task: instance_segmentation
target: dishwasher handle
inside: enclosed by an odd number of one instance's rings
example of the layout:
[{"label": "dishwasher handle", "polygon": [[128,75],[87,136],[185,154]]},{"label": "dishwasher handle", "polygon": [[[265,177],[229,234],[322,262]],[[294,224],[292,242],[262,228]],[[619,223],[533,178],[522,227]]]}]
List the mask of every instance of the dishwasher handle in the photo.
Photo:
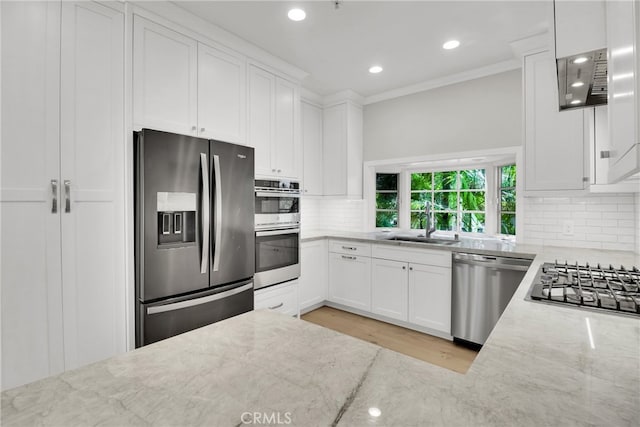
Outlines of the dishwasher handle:
[{"label": "dishwasher handle", "polygon": [[453,261],[456,263],[462,263],[471,265],[488,267],[500,269],[519,271],[527,271],[532,261],[531,259],[518,258],[502,257],[486,255],[465,253],[453,253]]}]

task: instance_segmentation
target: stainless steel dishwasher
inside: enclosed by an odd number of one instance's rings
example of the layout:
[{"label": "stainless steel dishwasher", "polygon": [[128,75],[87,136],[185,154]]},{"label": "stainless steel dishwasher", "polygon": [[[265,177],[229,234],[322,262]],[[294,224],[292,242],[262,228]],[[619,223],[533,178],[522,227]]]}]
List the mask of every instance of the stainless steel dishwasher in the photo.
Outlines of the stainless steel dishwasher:
[{"label": "stainless steel dishwasher", "polygon": [[470,343],[483,345],[518,287],[530,265],[532,260],[520,258],[500,257],[466,253],[453,253],[452,285],[452,335],[456,341],[460,340]]}]

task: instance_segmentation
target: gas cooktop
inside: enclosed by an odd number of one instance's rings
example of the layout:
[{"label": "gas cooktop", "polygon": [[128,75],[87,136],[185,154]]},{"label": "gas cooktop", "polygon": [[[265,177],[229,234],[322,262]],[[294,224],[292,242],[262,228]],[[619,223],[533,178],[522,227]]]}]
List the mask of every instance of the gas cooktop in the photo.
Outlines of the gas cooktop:
[{"label": "gas cooktop", "polygon": [[640,317],[640,271],[635,266],[628,270],[624,267],[616,268],[610,265],[606,267],[599,265],[595,266],[563,263],[544,263],[540,268],[536,276],[526,299],[541,302],[585,308],[595,309],[600,311]]}]

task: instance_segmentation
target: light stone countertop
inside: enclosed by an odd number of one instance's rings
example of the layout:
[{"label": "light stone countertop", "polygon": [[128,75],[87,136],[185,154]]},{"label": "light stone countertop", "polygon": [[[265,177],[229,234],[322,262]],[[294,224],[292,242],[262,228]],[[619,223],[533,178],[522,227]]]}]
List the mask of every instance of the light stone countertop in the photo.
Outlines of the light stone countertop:
[{"label": "light stone countertop", "polygon": [[[559,259],[640,266],[638,256],[631,253],[563,248],[544,248],[537,256],[513,298],[467,374],[462,375],[312,324],[267,311],[254,311],[103,361],[2,393],[2,425],[174,425],[241,426],[244,412],[261,412],[297,426],[327,426],[331,425],[466,426],[498,425],[502,426],[581,425],[637,426],[640,419],[640,319],[525,301],[525,296],[541,262]],[[382,414],[376,418],[369,415],[369,408],[378,408]]]}]

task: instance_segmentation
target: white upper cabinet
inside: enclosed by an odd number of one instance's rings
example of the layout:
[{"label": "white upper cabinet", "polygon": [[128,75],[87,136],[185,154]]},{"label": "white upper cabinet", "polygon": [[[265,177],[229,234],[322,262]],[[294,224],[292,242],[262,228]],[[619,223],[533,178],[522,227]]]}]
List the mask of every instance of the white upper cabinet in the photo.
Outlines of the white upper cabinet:
[{"label": "white upper cabinet", "polygon": [[149,128],[236,143],[245,143],[246,115],[246,63],[245,59],[208,46],[180,33],[134,14],[134,79],[133,83],[134,97],[134,127],[139,128]]},{"label": "white upper cabinet", "polygon": [[363,116],[361,107],[351,102],[347,101],[324,109],[323,125],[324,194],[331,196],[345,196],[358,198],[362,197],[362,175],[363,147],[362,132]]},{"label": "white upper cabinet", "polygon": [[245,143],[246,112],[246,64],[243,60],[225,53],[198,42],[198,136],[234,143]]},{"label": "white upper cabinet", "polygon": [[599,49],[606,48],[605,13],[605,0],[576,1],[554,0],[555,42],[556,58],[562,58]]},{"label": "white upper cabinet", "polygon": [[197,135],[197,87],[198,45],[195,40],[134,14],[133,91],[134,125],[190,135]]},{"label": "white upper cabinet", "polygon": [[300,98],[298,85],[292,83],[258,67],[251,65],[249,69],[249,105],[248,144],[255,148],[255,175],[261,175],[292,178],[297,178],[299,174],[298,167],[302,159],[299,134],[299,124]]},{"label": "white upper cabinet", "polygon": [[301,147],[299,137],[299,124],[300,120],[299,116],[300,102],[298,85],[278,77],[276,77],[275,84],[275,139],[272,148],[272,164],[277,170],[277,174],[286,177],[297,178],[299,174],[298,170],[301,160]]},{"label": "white upper cabinet", "polygon": [[547,192],[574,190],[584,190],[588,184],[588,159],[586,148],[584,110],[559,111],[557,92],[557,79],[555,73],[554,59],[549,52],[546,51],[524,57],[525,141],[525,190],[527,194],[534,195],[538,192]]},{"label": "white upper cabinet", "polygon": [[303,190],[305,195],[317,195],[319,196],[323,194],[323,140],[322,142],[323,128],[322,109],[311,104],[303,101],[301,105],[302,139],[303,143],[303,153],[304,157],[303,166],[304,177],[303,182]]},{"label": "white upper cabinet", "polygon": [[640,97],[637,93],[640,84],[638,74],[639,69],[638,38],[640,34],[640,6],[635,2],[627,0],[623,1],[606,1],[607,36],[608,52],[608,83],[609,137],[610,154],[609,163],[609,182],[616,182],[630,175],[640,171],[640,122]]}]

